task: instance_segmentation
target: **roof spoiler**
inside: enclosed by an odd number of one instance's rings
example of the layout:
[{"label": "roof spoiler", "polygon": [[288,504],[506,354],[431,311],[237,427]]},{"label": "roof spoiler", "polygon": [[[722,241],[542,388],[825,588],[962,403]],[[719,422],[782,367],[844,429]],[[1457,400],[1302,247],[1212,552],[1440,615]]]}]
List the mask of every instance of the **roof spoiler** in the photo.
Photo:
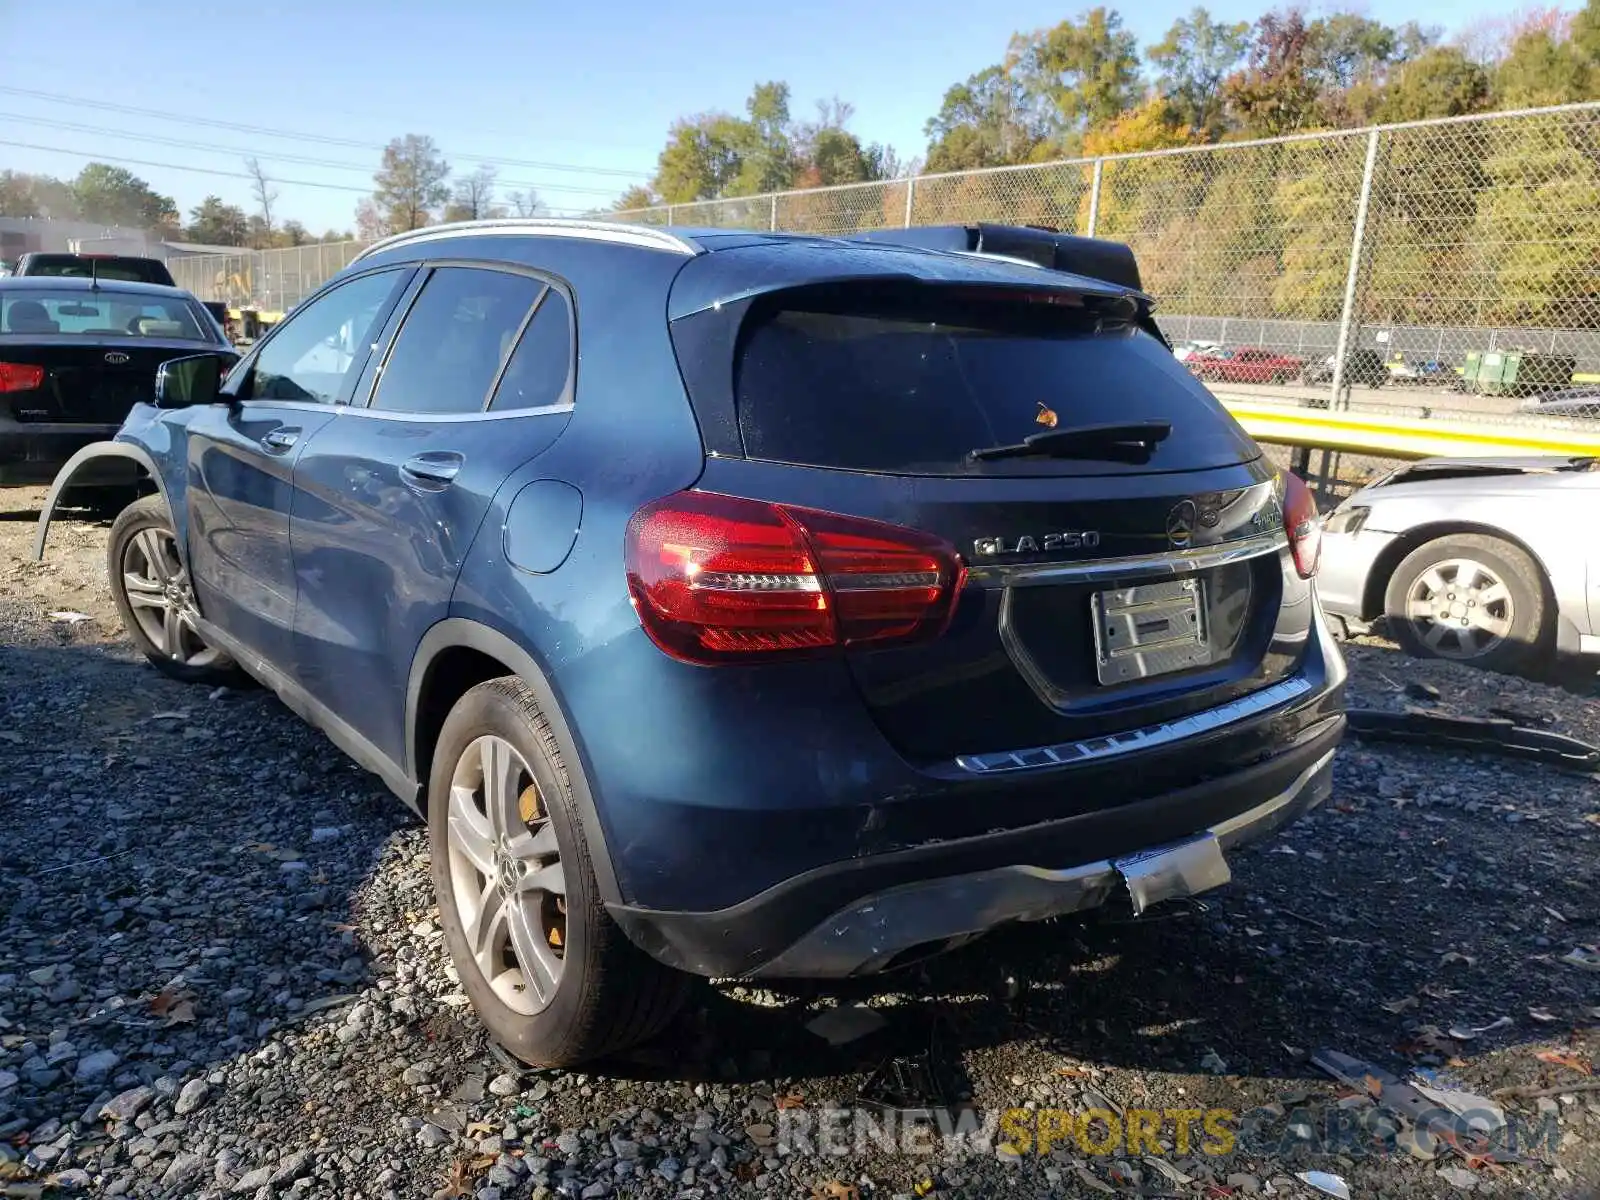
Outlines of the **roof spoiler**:
[{"label": "roof spoiler", "polygon": [[1131,247],[1123,243],[1062,233],[1050,227],[980,224],[928,226],[872,231],[849,235],[845,239],[960,253],[976,253],[1027,261],[1044,268],[1080,275],[1143,292],[1138,264]]}]

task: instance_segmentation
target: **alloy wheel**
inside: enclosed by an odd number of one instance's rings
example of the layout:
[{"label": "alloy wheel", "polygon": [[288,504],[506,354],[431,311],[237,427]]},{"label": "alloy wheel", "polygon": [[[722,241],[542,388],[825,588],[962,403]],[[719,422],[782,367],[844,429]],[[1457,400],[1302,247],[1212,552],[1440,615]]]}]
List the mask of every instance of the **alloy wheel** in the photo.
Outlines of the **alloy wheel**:
[{"label": "alloy wheel", "polygon": [[1502,579],[1486,565],[1474,559],[1454,558],[1433,564],[1410,582],[1406,598],[1406,615],[1426,649],[1439,657],[1463,660],[1479,658],[1493,650],[1510,636],[1516,615],[1512,594]]},{"label": "alloy wheel", "polygon": [[447,823],[450,880],[463,934],[479,971],[503,1003],[522,1015],[534,1015],[554,999],[562,974],[566,944],[566,882],[553,824],[541,793],[523,756],[504,738],[487,734],[472,741],[460,755],[452,776]]},{"label": "alloy wheel", "polygon": [[198,629],[198,613],[189,577],[178,554],[174,535],[169,530],[146,527],[130,538],[122,553],[122,579],[128,604],[145,637],[163,656],[188,667],[214,666],[220,658],[219,652],[206,644]]}]

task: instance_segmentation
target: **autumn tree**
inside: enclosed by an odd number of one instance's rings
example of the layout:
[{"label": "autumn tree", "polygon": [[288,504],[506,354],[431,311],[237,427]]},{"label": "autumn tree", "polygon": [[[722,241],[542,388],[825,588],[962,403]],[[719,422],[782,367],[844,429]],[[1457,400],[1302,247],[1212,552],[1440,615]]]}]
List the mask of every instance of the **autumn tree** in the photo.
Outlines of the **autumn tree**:
[{"label": "autumn tree", "polygon": [[1377,109],[1376,119],[1390,123],[1462,115],[1484,110],[1490,101],[1490,80],[1488,72],[1482,65],[1470,59],[1459,46],[1431,46],[1416,57],[1400,65],[1392,74]]},{"label": "autumn tree", "polygon": [[112,224],[136,226],[158,231],[177,231],[179,216],[174,199],[155,193],[146,182],[125,169],[93,161],[82,169],[71,185],[78,215],[84,220]]},{"label": "autumn tree", "polygon": [[257,158],[252,157],[245,160],[246,169],[250,179],[252,196],[256,203],[261,225],[262,245],[270,244],[273,234],[273,207],[278,197],[278,193],[272,186],[272,182]]},{"label": "autumn tree", "polygon": [[1182,125],[1202,131],[1214,139],[1224,129],[1223,81],[1241,63],[1249,43],[1250,26],[1247,22],[1229,23],[1215,21],[1204,7],[1196,7],[1189,15],[1175,21],[1162,40],[1147,50],[1146,57],[1157,70],[1156,84]]},{"label": "autumn tree", "polygon": [[190,211],[190,221],[183,234],[191,242],[214,245],[245,246],[249,232],[249,220],[244,211],[237,206],[226,204],[216,195],[209,195]]},{"label": "autumn tree", "polygon": [[521,191],[512,192],[507,195],[507,202],[511,215],[520,218],[531,218],[545,215],[549,210],[533,188]]},{"label": "autumn tree", "polygon": [[1271,137],[1298,132],[1311,122],[1316,112],[1319,91],[1311,72],[1311,33],[1303,17],[1295,10],[1286,14],[1270,13],[1260,19],[1255,26],[1246,69],[1231,76],[1225,84],[1225,98],[1249,135]]},{"label": "autumn tree", "polygon": [[42,216],[38,199],[35,193],[33,176],[11,170],[2,170],[0,174],[0,217],[36,218]]},{"label": "autumn tree", "polygon": [[1065,20],[1048,29],[1013,37],[1007,59],[1029,97],[1048,108],[1051,123],[1058,132],[1079,133],[1092,125],[1110,122],[1132,106],[1141,96],[1138,43],[1134,34],[1122,28],[1122,19],[1116,11],[1098,6],[1074,20]]},{"label": "autumn tree", "polygon": [[444,213],[444,221],[477,220],[505,216],[507,211],[495,202],[495,190],[498,173],[492,165],[482,164],[471,173],[457,180]]},{"label": "autumn tree", "polygon": [[742,165],[741,150],[745,140],[741,121],[725,113],[705,113],[675,121],[669,131],[669,142],[659,157],[653,188],[666,203],[684,203],[723,196],[738,176]]},{"label": "autumn tree", "polygon": [[362,202],[357,215],[364,237],[375,237],[416,229],[428,224],[449,199],[449,167],[431,137],[409,133],[387,143],[380,167],[374,176],[375,190],[370,199]]},{"label": "autumn tree", "polygon": [[1051,127],[1034,106],[1021,79],[1009,66],[999,65],[989,67],[946,90],[939,112],[926,123],[924,132],[930,140],[924,169],[933,173],[975,169],[1024,162],[1045,142]]},{"label": "autumn tree", "polygon": [[659,199],[647,186],[635,184],[631,186],[611,204],[612,211],[631,211],[653,207],[660,203]]}]

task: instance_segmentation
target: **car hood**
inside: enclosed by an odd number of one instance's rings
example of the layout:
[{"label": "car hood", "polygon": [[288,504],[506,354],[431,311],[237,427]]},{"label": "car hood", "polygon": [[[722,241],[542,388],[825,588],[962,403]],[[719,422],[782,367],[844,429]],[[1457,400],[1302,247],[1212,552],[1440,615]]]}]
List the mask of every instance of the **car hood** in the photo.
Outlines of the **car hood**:
[{"label": "car hood", "polygon": [[1353,493],[1338,509],[1370,505],[1381,500],[1408,498],[1440,499],[1452,496],[1481,497],[1486,490],[1523,490],[1544,488],[1556,479],[1567,481],[1579,476],[1600,488],[1600,459],[1562,456],[1530,456],[1524,457],[1434,458],[1408,463]]}]

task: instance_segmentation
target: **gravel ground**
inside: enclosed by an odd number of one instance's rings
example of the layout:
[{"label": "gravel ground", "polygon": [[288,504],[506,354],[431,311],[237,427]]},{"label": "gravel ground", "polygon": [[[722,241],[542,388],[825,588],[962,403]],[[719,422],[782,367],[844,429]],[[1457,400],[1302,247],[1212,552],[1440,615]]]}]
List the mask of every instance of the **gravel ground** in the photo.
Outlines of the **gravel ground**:
[{"label": "gravel ground", "polygon": [[[1600,975],[1559,961],[1573,946],[1600,941],[1600,794],[1593,779],[1535,764],[1373,743],[1348,745],[1338,760],[1334,801],[1271,845],[1238,856],[1228,888],[1133,923],[1114,913],[997,936],[895,979],[842,992],[710,987],[659,1043],[592,1073],[523,1072],[486,1042],[446,961],[430,896],[424,835],[380,786],[263,692],[187,689],[148,670],[124,642],[104,584],[104,523],[60,524],[44,566],[25,562],[39,491],[0,492],[0,813],[12,831],[0,891],[0,1197],[65,1193],[167,1197],[695,1196],[1318,1195],[1296,1176],[1320,1169],[1344,1178],[1352,1196],[1594,1196],[1600,1183],[1600,1096],[1586,1072],[1600,1053]],[[1170,1154],[1090,1154],[1069,1138],[1044,1155],[919,1137],[839,1149],[789,1136],[832,1104],[852,1104],[885,1058],[903,1068],[932,1061],[944,1093],[970,1093],[980,1117],[1007,1109],[1224,1109],[1251,1117],[1264,1136],[1211,1155],[1162,1134]],[[1429,1065],[1476,1094],[1515,1084],[1551,1094],[1506,1103],[1512,1115],[1552,1132],[1527,1164],[1471,1170],[1452,1158],[1296,1146],[1295,1135],[1359,1113],[1361,1101],[1306,1062],[1327,1046],[1404,1074]],[[1600,741],[1600,702],[1542,685],[1412,660],[1375,640],[1351,647],[1353,703],[1400,708],[1406,685],[1433,684],[1447,712],[1510,707],[1573,735]],[[835,1047],[805,1027],[830,1005],[867,1007],[883,1019],[879,1030]]]}]

